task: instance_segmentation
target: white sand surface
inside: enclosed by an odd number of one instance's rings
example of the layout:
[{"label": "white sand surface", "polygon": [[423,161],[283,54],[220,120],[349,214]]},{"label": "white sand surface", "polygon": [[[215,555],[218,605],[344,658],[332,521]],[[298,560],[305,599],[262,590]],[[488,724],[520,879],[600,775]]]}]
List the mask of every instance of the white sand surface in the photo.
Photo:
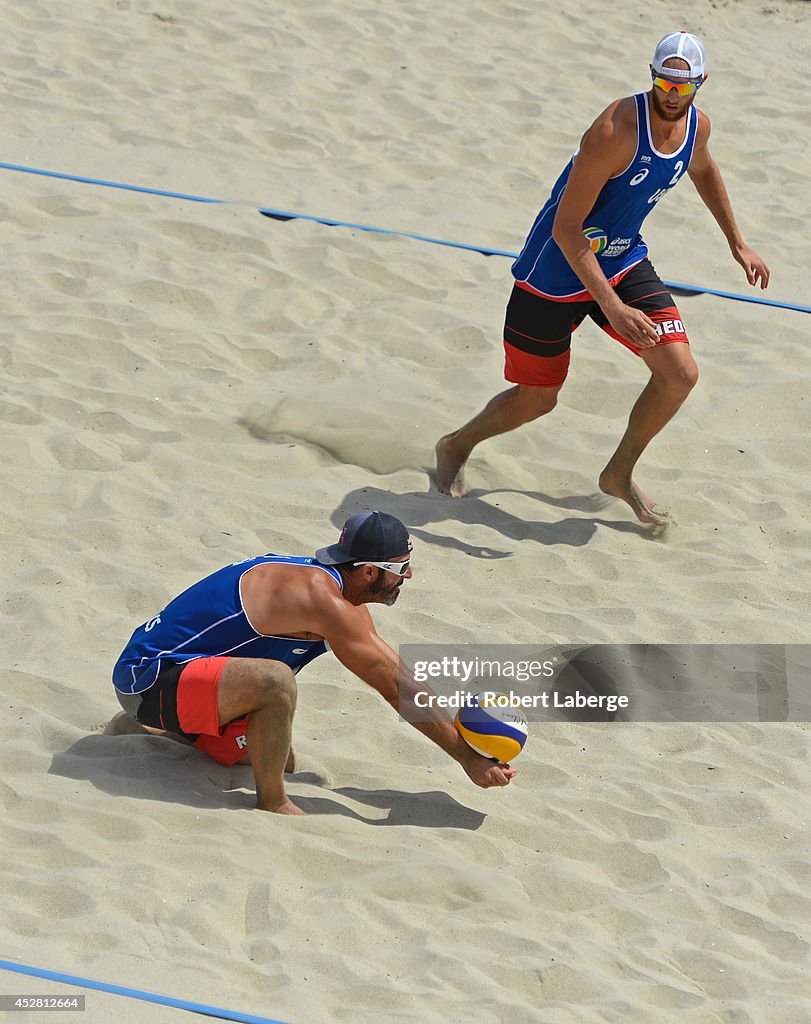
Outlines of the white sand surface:
[{"label": "white sand surface", "polygon": [[[415,574],[396,607],[374,614],[388,642],[799,644],[809,639],[811,355],[808,314],[703,295],[678,296],[702,375],[698,389],[640,463],[641,485],[673,510],[674,526],[655,537],[619,502],[602,502],[595,482],[646,379],[642,365],[588,324],[576,336],[571,377],[552,418],[481,446],[470,461],[471,497],[455,502],[429,489],[433,443],[502,388],[501,322],[510,287],[509,260],[358,230],[260,217],[259,205],[515,251],[588,122],[615,96],[646,89],[652,45],[668,30],[685,27],[705,38],[711,76],[699,99],[714,121],[712,143],[746,239],[772,266],[771,299],[808,304],[807,70],[811,53],[811,4],[797,0],[715,0],[676,11],[666,3],[567,6],[543,2],[258,2],[37,1],[3,5],[2,162],[231,201],[208,205],[3,170],[2,389],[3,598],[0,745],[1,958],[292,1023],[502,1021],[559,1024],[801,1024],[809,1019],[809,735],[805,723],[543,725],[534,728],[509,789],[483,792],[336,662],[325,657],[302,673],[296,732],[301,768],[288,787],[310,818],[290,821],[252,811],[252,775],[153,737],[103,737],[94,730],[116,710],[108,674],[130,632],[184,586],[229,561],[268,550],[308,555],[360,507],[385,507],[413,530]],[[644,229],[662,278],[736,292],[749,288],[689,182],[659,207]],[[88,990],[84,1022],[181,1022],[188,1012]],[[3,973],[0,993],[71,993],[68,987]]]}]

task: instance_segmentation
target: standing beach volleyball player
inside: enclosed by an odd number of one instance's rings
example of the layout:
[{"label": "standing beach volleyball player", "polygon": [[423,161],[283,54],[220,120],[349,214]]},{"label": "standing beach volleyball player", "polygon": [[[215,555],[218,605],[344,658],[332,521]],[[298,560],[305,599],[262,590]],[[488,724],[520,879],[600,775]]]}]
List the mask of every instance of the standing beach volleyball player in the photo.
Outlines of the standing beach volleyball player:
[{"label": "standing beach volleyball player", "polygon": [[288,814],[303,814],[287,797],[282,773],[293,770],[292,731],[297,695],[295,673],[329,648],[343,665],[376,690],[400,714],[459,763],[471,780],[483,788],[507,785],[516,773],[509,765],[498,764],[472,751],[440,708],[416,702],[416,696],[434,692],[415,681],[413,675],[377,633],[366,604],[394,605],[405,581],[411,579],[411,540],[402,521],[384,512],[363,511],[348,518],[337,543],[318,550],[312,558],[268,554],[232,563],[193,585],[135,630],[113,669],[113,686],[123,710],[105,727],[108,734],[149,733],[191,744],[222,764],[251,763],[255,777],[258,808]]},{"label": "standing beach volleyball player", "polygon": [[[644,360],[652,374],[631,412],[626,432],[598,479],[601,491],[626,501],[641,522],[665,525],[668,519],[633,481],[634,466],[653,437],[671,420],[699,377],[679,310],[647,258],[648,250],[639,233],[644,218],[686,173],[719,226],[751,285],[768,286],[769,271],[762,259],[745,244],[736,224],[722,177],[708,149],[711,122],[693,103],[706,78],[704,48],[698,37],[682,31],[668,34],[656,46],[651,69],[651,91],[611,102],[584,134],[578,150],[561,174],[511,270],[516,281],[507,308],[504,336],[506,379],[516,385],[494,397],[470,422],[438,441],[436,482],[440,491],[460,497],[466,493],[462,469],[474,446],[552,411],[568,371],[572,330],[588,315],[606,332]],[[681,252],[692,251],[686,239]]]}]

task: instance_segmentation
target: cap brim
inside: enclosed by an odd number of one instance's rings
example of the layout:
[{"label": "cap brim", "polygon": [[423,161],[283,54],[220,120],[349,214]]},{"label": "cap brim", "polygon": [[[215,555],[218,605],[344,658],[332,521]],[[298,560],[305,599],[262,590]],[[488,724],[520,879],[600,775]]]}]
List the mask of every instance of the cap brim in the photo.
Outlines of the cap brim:
[{"label": "cap brim", "polygon": [[[652,66],[655,73],[674,80],[690,80],[699,77],[700,73],[703,78],[703,72],[695,72],[691,62],[687,61],[686,58],[674,54],[658,62],[653,62]],[[682,69],[665,67],[665,61],[674,57],[683,60],[691,66],[686,70]]]},{"label": "cap brim", "polygon": [[320,549],[315,552],[315,559],[322,564],[329,565],[345,564],[354,560],[354,556],[347,554],[337,543]]}]

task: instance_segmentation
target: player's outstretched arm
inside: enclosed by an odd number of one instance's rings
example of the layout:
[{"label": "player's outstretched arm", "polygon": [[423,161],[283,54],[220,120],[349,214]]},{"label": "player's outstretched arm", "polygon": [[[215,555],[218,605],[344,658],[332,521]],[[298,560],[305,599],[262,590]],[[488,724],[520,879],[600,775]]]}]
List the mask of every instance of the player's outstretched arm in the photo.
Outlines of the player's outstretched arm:
[{"label": "player's outstretched arm", "polygon": [[435,743],[461,765],[471,781],[483,788],[506,786],[517,772],[509,766],[496,764],[472,750],[461,737],[443,710],[429,699],[435,694],[426,684],[418,683],[409,669],[375,631],[371,618],[366,608],[341,608],[342,626],[333,630],[330,625],[324,635],[333,652],[343,665],[380,693],[389,704],[416,729]]},{"label": "player's outstretched arm", "polygon": [[414,713],[419,693],[431,695],[431,689],[420,685],[395,653],[377,634],[369,610],[363,605],[355,605],[344,598],[333,580],[323,573],[313,574],[293,570],[281,586],[278,581],[283,568],[258,566],[253,568],[242,578],[241,591],[245,611],[256,631],[269,635],[301,635],[304,631],[316,638],[323,638],[343,665],[382,695],[385,700],[417,729],[457,761],[474,783],[485,788],[507,785],[516,772],[508,766],[497,765],[473,751],[465,742],[442,709],[433,704]]}]

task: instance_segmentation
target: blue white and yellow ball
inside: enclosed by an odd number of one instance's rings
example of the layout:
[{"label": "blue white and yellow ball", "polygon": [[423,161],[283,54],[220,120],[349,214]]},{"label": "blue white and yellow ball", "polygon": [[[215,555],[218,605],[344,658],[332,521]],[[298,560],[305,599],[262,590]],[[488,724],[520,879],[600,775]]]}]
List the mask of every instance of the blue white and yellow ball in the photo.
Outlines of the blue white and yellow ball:
[{"label": "blue white and yellow ball", "polygon": [[500,763],[508,763],[521,753],[527,738],[527,717],[521,709],[509,706],[509,697],[503,693],[483,692],[470,697],[464,706],[459,709],[454,721],[457,730],[470,747],[478,753]]}]

